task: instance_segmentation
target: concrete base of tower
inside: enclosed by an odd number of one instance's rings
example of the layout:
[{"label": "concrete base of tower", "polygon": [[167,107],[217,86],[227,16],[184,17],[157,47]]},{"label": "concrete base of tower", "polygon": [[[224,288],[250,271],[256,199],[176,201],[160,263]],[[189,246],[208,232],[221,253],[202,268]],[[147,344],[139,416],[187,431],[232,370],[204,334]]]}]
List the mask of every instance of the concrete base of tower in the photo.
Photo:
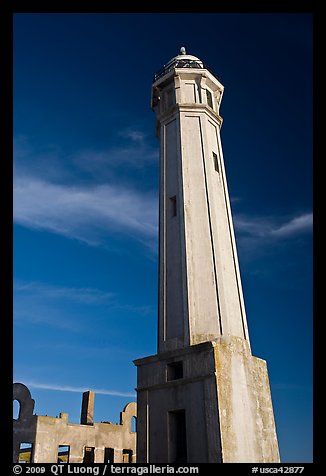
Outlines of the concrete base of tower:
[{"label": "concrete base of tower", "polygon": [[138,369],[137,395],[138,405],[137,434],[137,463],[226,463],[230,462],[271,463],[280,461],[271,397],[266,362],[251,355],[248,343],[243,339],[235,337],[223,337],[215,340],[140,359],[134,362]]}]

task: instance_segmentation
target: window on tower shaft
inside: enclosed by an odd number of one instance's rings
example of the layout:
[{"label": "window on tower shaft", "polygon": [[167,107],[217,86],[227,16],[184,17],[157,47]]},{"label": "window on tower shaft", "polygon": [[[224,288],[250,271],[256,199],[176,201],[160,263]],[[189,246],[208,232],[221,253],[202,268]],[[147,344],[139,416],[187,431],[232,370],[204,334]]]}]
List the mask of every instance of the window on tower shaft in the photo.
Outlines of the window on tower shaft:
[{"label": "window on tower shaft", "polygon": [[176,196],[172,196],[171,198],[170,196],[171,212],[171,216],[173,217],[177,216],[177,207]]},{"label": "window on tower shaft", "polygon": [[213,109],[213,100],[212,93],[208,90],[206,90],[207,104],[209,106]]},{"label": "window on tower shaft", "polygon": [[217,154],[214,152],[212,152],[213,157],[214,165],[215,170],[219,173],[219,167]]}]

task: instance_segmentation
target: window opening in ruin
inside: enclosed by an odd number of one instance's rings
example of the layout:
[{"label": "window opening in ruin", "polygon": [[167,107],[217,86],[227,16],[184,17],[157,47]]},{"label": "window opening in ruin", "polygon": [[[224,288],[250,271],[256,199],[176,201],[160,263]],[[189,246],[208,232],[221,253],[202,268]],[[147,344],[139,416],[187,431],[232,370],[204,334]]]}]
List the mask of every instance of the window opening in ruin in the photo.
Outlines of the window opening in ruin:
[{"label": "window opening in ruin", "polygon": [[18,462],[21,463],[30,463],[32,462],[32,458],[33,444],[31,443],[24,442],[20,443],[19,457]]},{"label": "window opening in ruin", "polygon": [[58,448],[57,463],[67,463],[69,462],[70,446],[66,445],[59,445]]},{"label": "window opening in ruin", "polygon": [[210,106],[213,110],[213,102],[212,93],[208,90],[206,90],[207,103],[209,107]]},{"label": "window opening in ruin", "polygon": [[174,463],[187,463],[187,446],[186,423],[186,419],[185,410],[179,410],[175,411],[168,412],[168,424],[169,426],[168,430],[169,452],[169,462]]},{"label": "window opening in ruin", "polygon": [[216,153],[214,152],[212,152],[214,164],[214,167],[217,172],[219,172],[218,158]]},{"label": "window opening in ruin", "polygon": [[173,380],[182,379],[183,377],[183,362],[181,361],[177,361],[179,362],[172,362],[168,364],[167,365],[167,380],[169,381]]},{"label": "window opening in ruin", "polygon": [[131,420],[131,430],[132,432],[136,432],[137,430],[137,419],[134,415]]},{"label": "window opening in ruin", "polygon": [[20,403],[17,399],[13,400],[13,419],[18,420],[20,416]]},{"label": "window opening in ruin", "polygon": [[128,449],[123,449],[122,457],[123,461],[121,462],[126,463],[132,463],[132,457],[133,453],[132,450]]},{"label": "window opening in ruin", "polygon": [[174,197],[170,197],[170,199],[172,210],[172,215],[174,218],[177,214],[177,209],[176,196],[172,196]]},{"label": "window opening in ruin", "polygon": [[104,463],[114,463],[114,448],[105,448],[104,457]]},{"label": "window opening in ruin", "polygon": [[85,447],[84,453],[84,457],[83,462],[85,464],[90,464],[94,463],[94,456],[95,448],[93,447]]}]

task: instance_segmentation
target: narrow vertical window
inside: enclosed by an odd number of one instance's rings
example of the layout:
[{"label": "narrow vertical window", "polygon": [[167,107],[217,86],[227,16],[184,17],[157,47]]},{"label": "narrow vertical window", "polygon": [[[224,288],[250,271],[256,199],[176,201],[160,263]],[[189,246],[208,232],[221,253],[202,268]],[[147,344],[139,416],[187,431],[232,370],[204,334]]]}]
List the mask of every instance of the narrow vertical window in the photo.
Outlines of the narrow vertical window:
[{"label": "narrow vertical window", "polygon": [[57,463],[67,463],[69,462],[70,446],[66,445],[59,445],[58,450],[57,459]]},{"label": "narrow vertical window", "polygon": [[30,463],[32,462],[32,458],[33,444],[31,443],[27,443],[21,442],[23,443],[20,443],[19,457],[18,462],[21,463]]},{"label": "narrow vertical window", "polygon": [[168,414],[168,421],[169,429],[168,427],[169,449],[169,462],[174,463],[187,463],[188,458],[187,455],[187,440],[186,423],[186,419],[185,410],[169,411]]},{"label": "narrow vertical window", "polygon": [[131,430],[132,432],[136,432],[137,424],[137,419],[134,415],[131,420]]},{"label": "narrow vertical window", "polygon": [[171,209],[171,213],[172,217],[178,216],[177,215],[177,207],[176,196],[172,196],[174,197],[170,197]]},{"label": "narrow vertical window", "polygon": [[208,90],[206,90],[207,103],[209,107],[210,106],[213,110],[213,100],[212,93]]},{"label": "narrow vertical window", "polygon": [[133,454],[132,450],[127,449],[123,449],[122,457],[123,461],[121,462],[126,463],[132,463],[132,458]]},{"label": "narrow vertical window", "polygon": [[94,458],[95,448],[93,447],[85,447],[84,453],[84,457],[83,462],[85,464],[90,464],[94,463]]},{"label": "narrow vertical window", "polygon": [[219,173],[219,167],[217,154],[214,152],[212,152],[214,165],[215,170]]},{"label": "narrow vertical window", "polygon": [[114,463],[114,448],[105,448],[104,457],[104,463]]},{"label": "narrow vertical window", "polygon": [[18,420],[20,415],[20,403],[17,399],[13,400],[13,418],[14,420]]}]

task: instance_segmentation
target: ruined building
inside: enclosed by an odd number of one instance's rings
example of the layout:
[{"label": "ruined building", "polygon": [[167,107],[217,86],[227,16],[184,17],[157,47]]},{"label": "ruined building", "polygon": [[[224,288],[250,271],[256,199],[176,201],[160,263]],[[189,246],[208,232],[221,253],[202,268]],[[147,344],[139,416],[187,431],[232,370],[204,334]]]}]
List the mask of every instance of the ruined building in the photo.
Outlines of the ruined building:
[{"label": "ruined building", "polygon": [[31,396],[29,389],[21,383],[15,383],[13,387],[13,399],[18,401],[20,406],[18,418],[13,420],[13,462],[53,463],[64,462],[91,464],[89,463],[131,463],[136,461],[136,433],[132,429],[132,419],[137,417],[137,408],[135,402],[128,403],[120,414],[120,424],[114,424],[106,422],[94,423],[94,392],[84,392],[83,397],[80,424],[68,423],[68,413],[60,413],[59,418],[48,416],[38,416],[33,413],[35,403]]},{"label": "ruined building", "polygon": [[160,140],[159,262],[158,354],[134,361],[138,371],[137,390],[138,422],[137,427],[137,462],[163,463],[238,462],[279,462],[279,453],[266,362],[252,355],[248,331],[220,134],[222,119],[219,112],[224,89],[223,85],[205,66],[198,57],[187,55],[183,47],[180,54],[167,63],[161,71],[155,75],[152,90],[152,106],[157,118],[157,135]]}]

